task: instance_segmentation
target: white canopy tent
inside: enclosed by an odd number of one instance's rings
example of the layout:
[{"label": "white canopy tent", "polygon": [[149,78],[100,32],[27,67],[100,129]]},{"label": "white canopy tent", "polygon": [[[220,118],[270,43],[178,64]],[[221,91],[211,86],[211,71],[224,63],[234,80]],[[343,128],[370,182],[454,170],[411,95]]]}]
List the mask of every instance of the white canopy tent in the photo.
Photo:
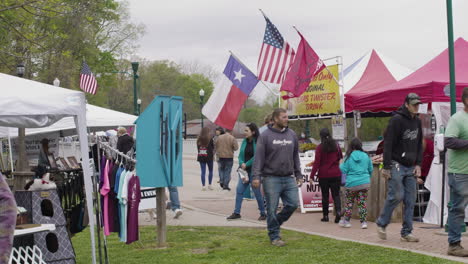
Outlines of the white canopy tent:
[{"label": "white canopy tent", "polygon": [[[137,116],[101,107],[95,106],[90,104],[86,104],[86,118],[87,128],[91,131],[104,131],[111,128],[115,128],[119,126],[133,126]],[[76,130],[74,118],[70,116],[69,117],[65,117],[51,125],[46,127],[34,128],[26,128],[26,136],[46,133],[57,131],[62,131],[64,136],[71,135],[76,135]],[[6,127],[0,127],[0,138],[12,137],[16,137],[18,133],[17,129],[13,129]]]},{"label": "white canopy tent", "polygon": [[[50,126],[65,117],[69,117],[73,118],[78,134],[80,142],[80,149],[83,157],[87,157],[88,149],[86,127],[86,106],[84,93],[67,89],[59,88],[54,86],[9,75],[0,73],[1,96],[0,97],[0,126],[23,128],[37,128]],[[93,206],[92,185],[92,177],[89,160],[83,158],[82,163],[85,186],[87,209],[90,215],[94,214]],[[90,234],[91,238],[92,256],[93,264],[96,263],[95,246],[95,231],[94,233],[95,222],[94,217],[90,217],[89,220],[91,230]]]}]

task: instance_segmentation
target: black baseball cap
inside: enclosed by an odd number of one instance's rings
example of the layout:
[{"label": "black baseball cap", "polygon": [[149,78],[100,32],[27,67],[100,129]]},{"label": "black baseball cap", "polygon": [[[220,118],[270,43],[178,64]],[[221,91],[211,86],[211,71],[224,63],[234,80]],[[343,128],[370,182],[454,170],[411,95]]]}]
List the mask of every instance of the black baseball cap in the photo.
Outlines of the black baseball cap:
[{"label": "black baseball cap", "polygon": [[415,93],[410,93],[406,96],[405,101],[407,103],[413,105],[420,104],[422,103],[420,97]]}]

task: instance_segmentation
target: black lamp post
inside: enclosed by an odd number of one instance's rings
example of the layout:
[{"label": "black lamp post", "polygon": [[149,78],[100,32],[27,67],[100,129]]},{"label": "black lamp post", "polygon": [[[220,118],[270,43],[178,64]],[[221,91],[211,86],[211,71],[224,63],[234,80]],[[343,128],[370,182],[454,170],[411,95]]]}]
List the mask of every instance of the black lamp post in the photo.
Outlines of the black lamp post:
[{"label": "black lamp post", "polygon": [[139,67],[139,63],[137,62],[133,62],[131,63],[133,72],[134,88],[134,113],[135,115],[139,115],[138,105],[137,84],[138,75],[137,72]]},{"label": "black lamp post", "polygon": [[204,126],[203,118],[203,114],[202,111],[204,99],[205,92],[202,88],[199,92],[200,99],[201,115],[201,126],[202,130]]}]

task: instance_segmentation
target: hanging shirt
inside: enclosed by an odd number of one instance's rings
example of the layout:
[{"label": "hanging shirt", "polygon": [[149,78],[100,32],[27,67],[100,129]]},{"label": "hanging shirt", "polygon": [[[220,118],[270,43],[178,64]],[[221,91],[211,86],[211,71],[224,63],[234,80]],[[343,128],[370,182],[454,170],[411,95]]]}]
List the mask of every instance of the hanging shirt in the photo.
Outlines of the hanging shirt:
[{"label": "hanging shirt", "polygon": [[117,196],[119,201],[119,205],[120,225],[120,230],[119,237],[121,242],[125,242],[124,237],[126,237],[126,229],[124,223],[124,217],[125,219],[124,211],[125,205],[123,204],[122,195],[123,187],[126,176],[129,172],[125,170],[120,174],[119,185],[118,194]]},{"label": "hanging shirt", "polygon": [[128,185],[128,212],[127,235],[127,239],[126,243],[129,244],[139,239],[138,214],[139,204],[141,200],[140,182],[138,176],[134,175],[130,179]]},{"label": "hanging shirt", "polygon": [[103,171],[103,184],[101,189],[100,192],[104,199],[102,210],[103,214],[104,233],[106,236],[110,235],[109,225],[108,210],[108,200],[109,196],[108,196],[110,189],[108,173],[109,173],[109,160],[107,160]]},{"label": "hanging shirt", "polygon": [[120,169],[119,168],[118,164],[111,162],[112,164],[112,170],[109,170],[109,185],[110,189],[108,195],[108,211],[109,227],[109,231],[112,232],[119,232],[120,230],[120,224],[119,224],[117,215],[118,211],[118,204],[116,196],[116,194],[114,191],[115,184],[117,171]]},{"label": "hanging shirt", "polygon": [[122,216],[121,227],[121,231],[123,234],[121,238],[121,242],[126,242],[127,240],[127,232],[126,234],[127,228],[128,207],[128,184],[130,179],[134,173],[135,172],[130,172],[125,175],[122,188],[121,201],[120,199],[121,210],[123,211]]},{"label": "hanging shirt", "polygon": [[120,235],[120,218],[121,220],[120,212],[120,208],[118,196],[120,180],[120,177],[124,171],[125,171],[123,167],[119,166],[118,167],[117,172],[115,178],[115,183],[113,189],[115,195],[114,204],[115,208],[114,223],[114,230],[111,232],[118,232]]}]

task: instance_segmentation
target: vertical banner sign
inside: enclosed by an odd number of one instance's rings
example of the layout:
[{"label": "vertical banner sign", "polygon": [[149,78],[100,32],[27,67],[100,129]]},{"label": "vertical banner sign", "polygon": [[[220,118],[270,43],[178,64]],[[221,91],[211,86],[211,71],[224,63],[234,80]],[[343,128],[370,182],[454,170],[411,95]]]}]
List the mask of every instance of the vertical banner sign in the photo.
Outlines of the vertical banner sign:
[{"label": "vertical banner sign", "polygon": [[[309,180],[312,169],[311,163],[315,160],[313,158],[307,157],[300,157],[301,171],[304,177],[305,182],[304,183],[299,190],[300,203],[301,213],[312,212],[317,212],[322,211],[322,193],[319,184],[318,179],[315,175],[310,182]],[[329,207],[331,211],[333,207],[333,201],[330,194],[329,203]]]},{"label": "vertical banner sign", "polygon": [[337,113],[340,109],[340,99],[339,86],[335,79],[338,80],[338,65],[328,66],[328,70],[324,69],[314,77],[307,89],[300,97],[281,101],[281,107],[287,109],[289,115],[309,115],[330,114]]}]

